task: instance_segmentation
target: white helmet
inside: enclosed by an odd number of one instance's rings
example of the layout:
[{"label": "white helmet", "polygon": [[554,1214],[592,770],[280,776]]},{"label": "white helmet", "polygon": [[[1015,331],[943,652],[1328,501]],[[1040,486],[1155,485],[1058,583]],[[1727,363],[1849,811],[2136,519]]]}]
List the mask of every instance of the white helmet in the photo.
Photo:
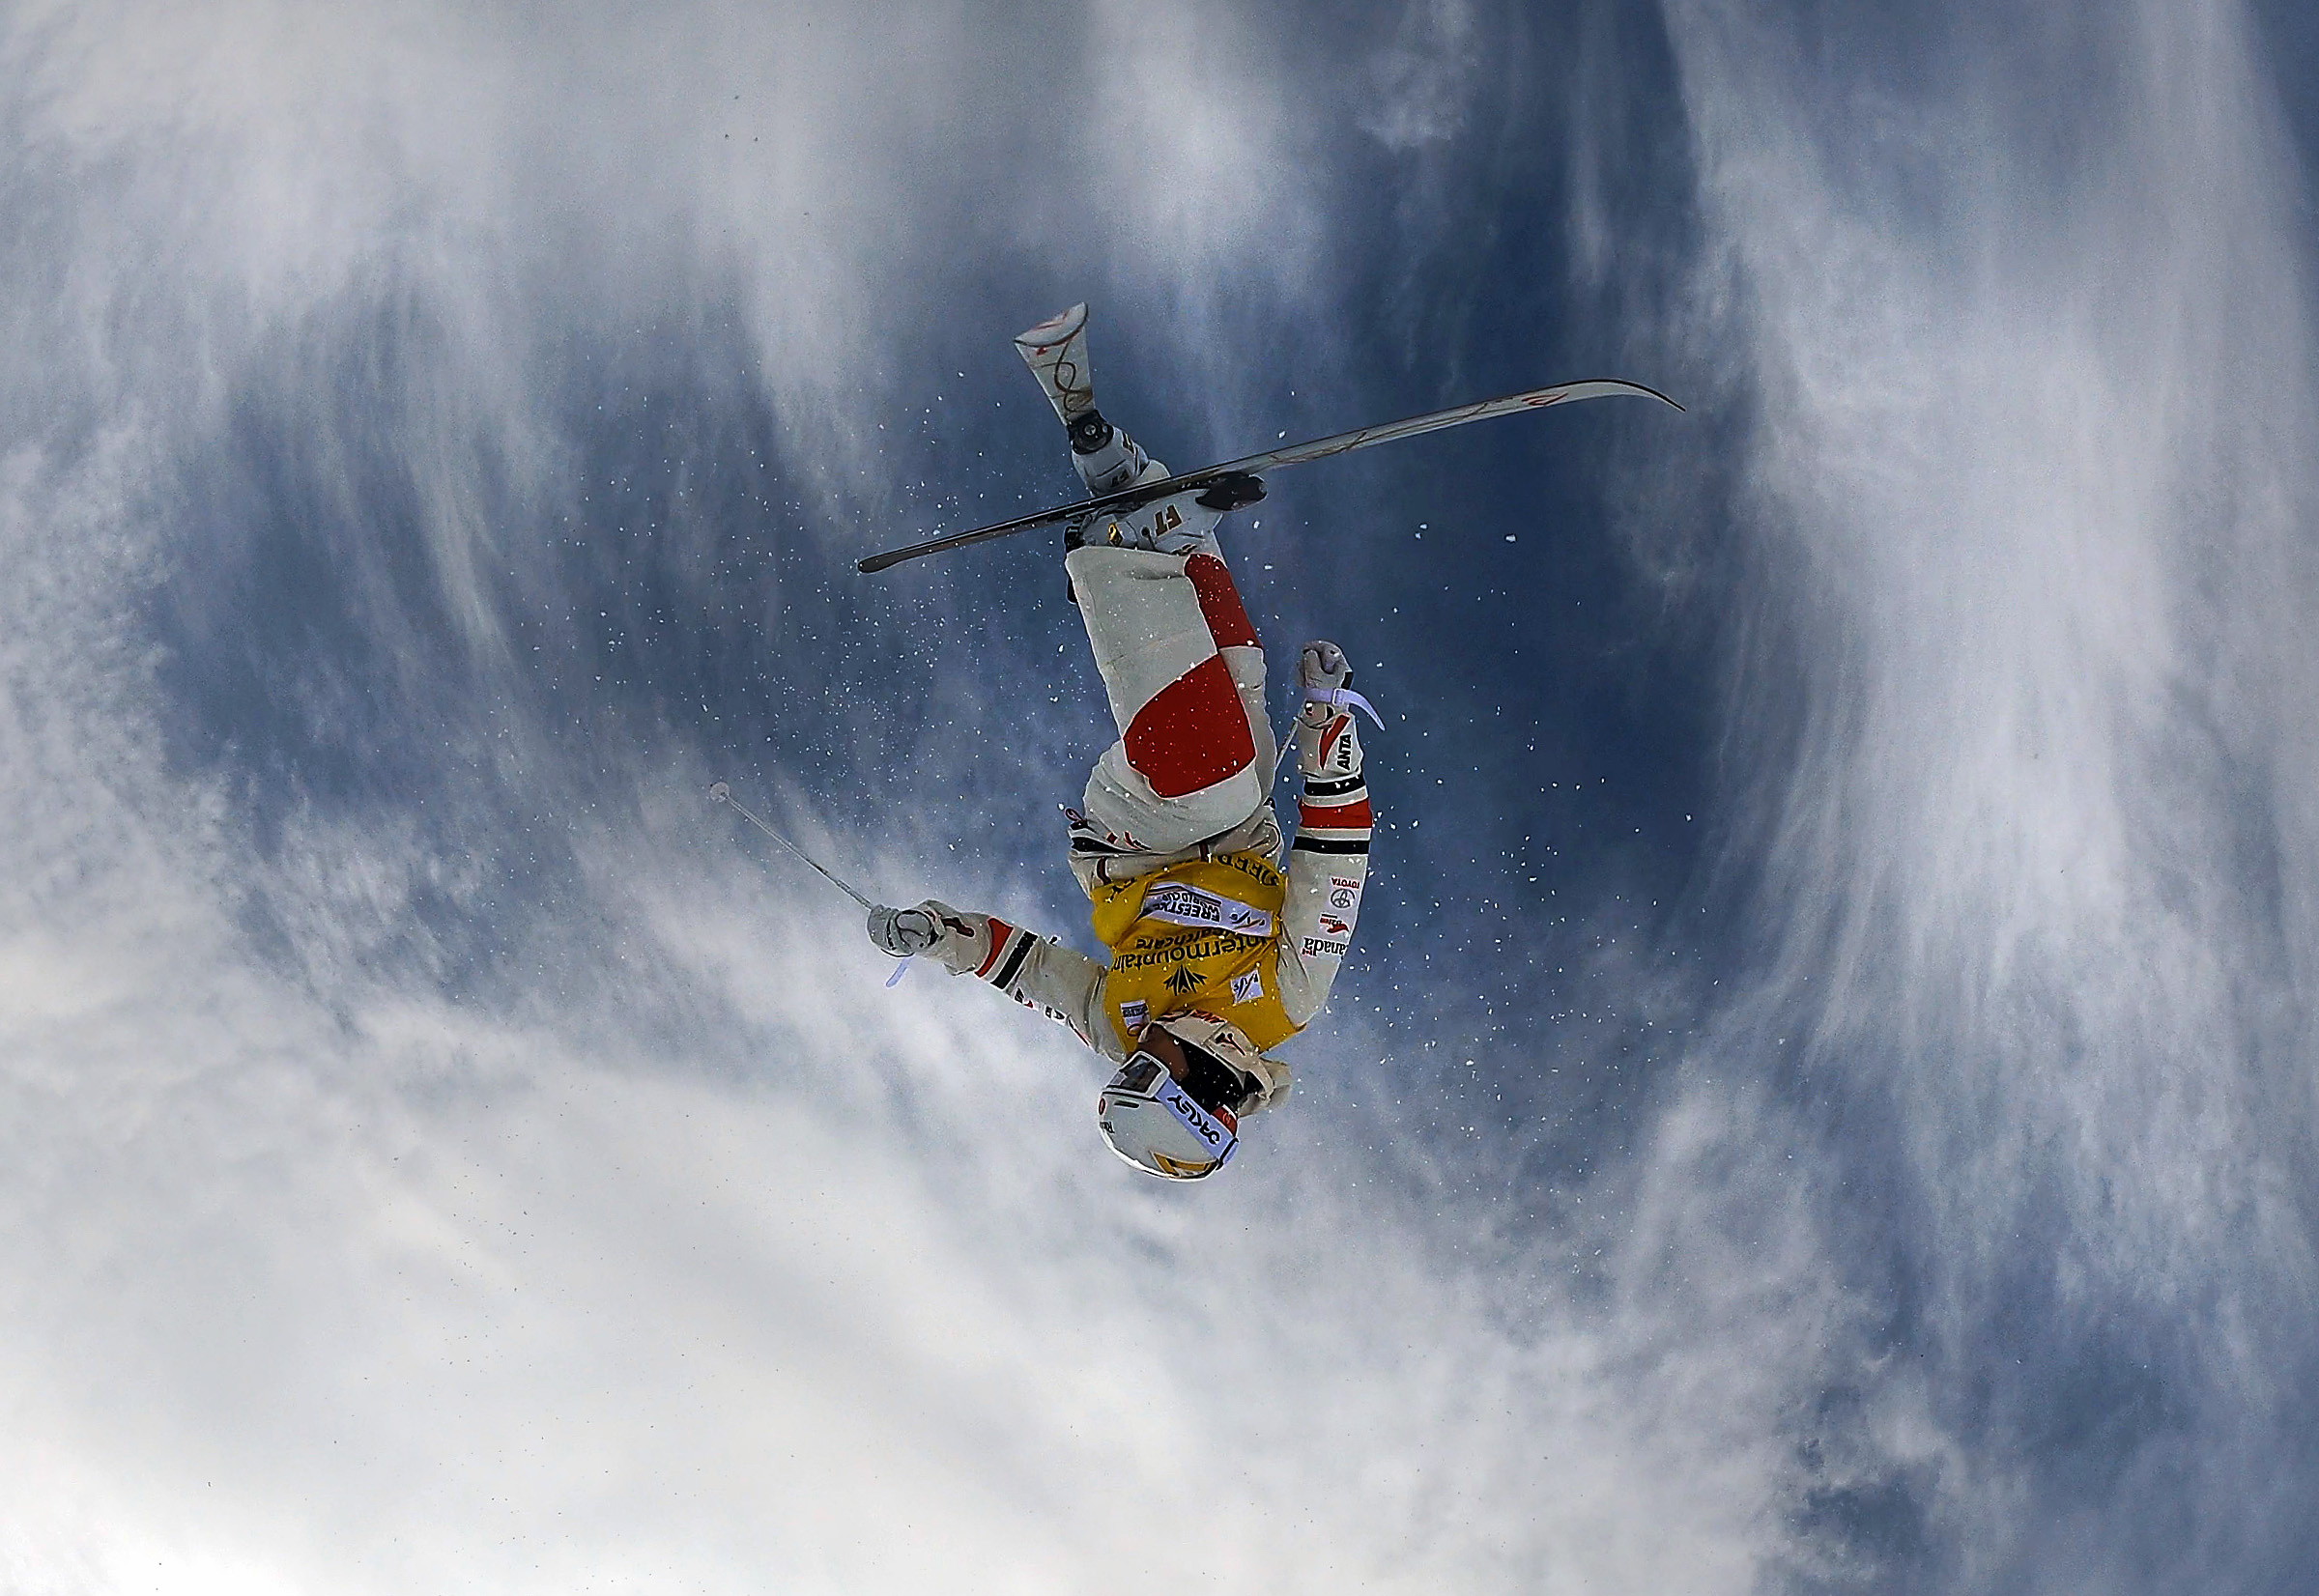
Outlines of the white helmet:
[{"label": "white helmet", "polygon": [[1207,1015],[1185,1013],[1154,1022],[1178,1041],[1188,1064],[1182,1081],[1173,1076],[1159,1057],[1138,1047],[1099,1094],[1098,1121],[1114,1152],[1140,1170],[1168,1179],[1196,1181],[1221,1169],[1237,1145],[1237,1111],[1256,1088],[1251,1074],[1237,1066],[1237,1054],[1255,1055],[1255,1050],[1235,1027]]}]

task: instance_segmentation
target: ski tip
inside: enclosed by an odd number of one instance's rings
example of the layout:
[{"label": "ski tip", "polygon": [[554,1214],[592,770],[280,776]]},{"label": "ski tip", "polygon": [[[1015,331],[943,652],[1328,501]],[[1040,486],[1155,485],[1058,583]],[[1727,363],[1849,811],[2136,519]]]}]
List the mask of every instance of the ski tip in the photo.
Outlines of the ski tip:
[{"label": "ski tip", "polygon": [[1539,390],[1541,394],[1552,394],[1559,397],[1590,398],[1615,393],[1623,393],[1653,398],[1679,412],[1685,412],[1685,408],[1667,394],[1649,386],[1630,380],[1615,378],[1596,378],[1561,385],[1556,388]]},{"label": "ski tip", "polygon": [[708,789],[708,796],[712,802],[722,803],[730,800],[730,788],[727,783],[719,781]]}]

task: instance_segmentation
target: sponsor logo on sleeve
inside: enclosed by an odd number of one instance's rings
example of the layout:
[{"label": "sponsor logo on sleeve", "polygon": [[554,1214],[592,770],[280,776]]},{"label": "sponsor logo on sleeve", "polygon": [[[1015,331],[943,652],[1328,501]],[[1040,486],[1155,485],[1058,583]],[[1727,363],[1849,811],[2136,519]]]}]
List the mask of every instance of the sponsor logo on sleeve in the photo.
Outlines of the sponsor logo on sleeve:
[{"label": "sponsor logo on sleeve", "polygon": [[1304,956],[1342,956],[1349,949],[1349,940],[1307,937],[1302,940],[1301,954]]},{"label": "sponsor logo on sleeve", "polygon": [[1148,1004],[1146,1000],[1138,999],[1122,1003],[1121,1008],[1122,1023],[1131,1032],[1141,1030],[1148,1016]]},{"label": "sponsor logo on sleeve", "polygon": [[1233,1000],[1237,1003],[1254,1002],[1262,995],[1261,970],[1252,969],[1232,981],[1231,989]]},{"label": "sponsor logo on sleeve", "polygon": [[1318,927],[1326,934],[1333,937],[1348,938],[1352,927],[1347,921],[1332,915],[1325,914],[1318,917]]}]

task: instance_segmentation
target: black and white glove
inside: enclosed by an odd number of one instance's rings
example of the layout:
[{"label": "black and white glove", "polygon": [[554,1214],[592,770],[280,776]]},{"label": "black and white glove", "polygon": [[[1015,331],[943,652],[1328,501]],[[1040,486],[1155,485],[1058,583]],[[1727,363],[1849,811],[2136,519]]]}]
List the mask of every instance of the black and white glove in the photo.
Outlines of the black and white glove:
[{"label": "black and white glove", "polygon": [[922,908],[898,909],[880,905],[869,911],[867,929],[870,940],[884,953],[899,958],[925,953],[940,940],[943,930],[932,914]]}]

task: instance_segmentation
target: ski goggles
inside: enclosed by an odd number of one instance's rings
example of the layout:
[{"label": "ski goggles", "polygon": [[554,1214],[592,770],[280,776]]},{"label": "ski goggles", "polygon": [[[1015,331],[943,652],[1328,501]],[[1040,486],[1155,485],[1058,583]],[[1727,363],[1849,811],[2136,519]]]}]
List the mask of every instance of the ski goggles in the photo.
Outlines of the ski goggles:
[{"label": "ski goggles", "polygon": [[1237,1117],[1248,1097],[1255,1094],[1257,1085],[1240,1070],[1180,1037],[1175,1039],[1186,1062],[1181,1084],[1200,1106],[1236,1126]]},{"label": "ski goggles", "polygon": [[1242,1071],[1180,1037],[1174,1039],[1185,1060],[1181,1075],[1176,1074],[1157,1054],[1139,1047],[1115,1075],[1114,1083],[1122,1081],[1133,1069],[1137,1079],[1148,1082],[1157,1078],[1138,1068],[1139,1061],[1158,1067],[1160,1075],[1177,1082],[1201,1109],[1236,1128],[1237,1117],[1247,1099],[1260,1089]]}]

